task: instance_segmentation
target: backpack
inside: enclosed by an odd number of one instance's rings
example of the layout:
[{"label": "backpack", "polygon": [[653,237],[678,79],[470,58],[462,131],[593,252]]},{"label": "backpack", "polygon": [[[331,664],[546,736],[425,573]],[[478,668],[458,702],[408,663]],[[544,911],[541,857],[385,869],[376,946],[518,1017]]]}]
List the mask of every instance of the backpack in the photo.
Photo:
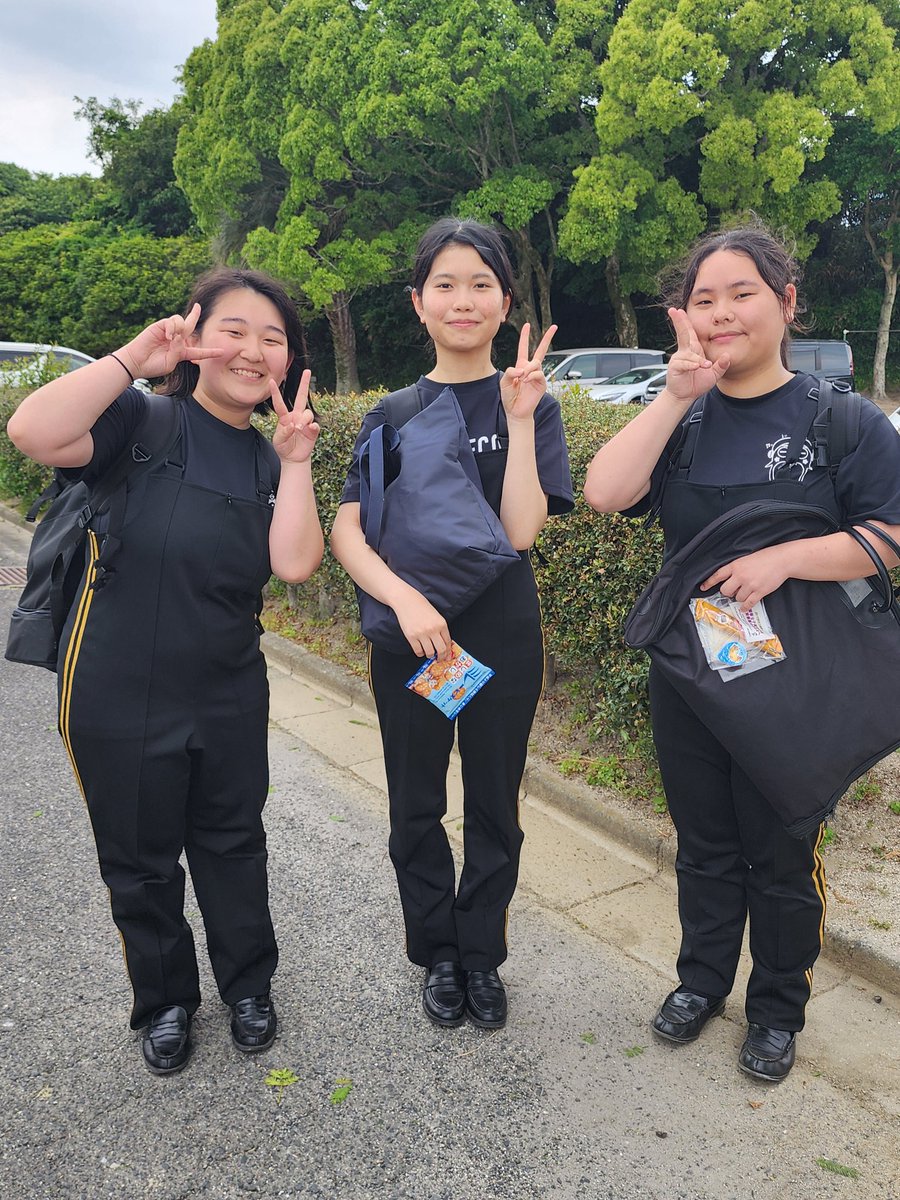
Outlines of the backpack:
[{"label": "backpack", "polygon": [[[809,392],[808,423],[799,425],[791,439],[785,459],[786,464],[799,462],[805,441],[811,436],[814,445],[816,465],[828,467],[830,478],[834,481],[841,460],[858,446],[862,396],[845,385],[823,379]],[[687,471],[691,465],[699,433],[704,407],[702,398],[695,405],[682,425],[679,439],[670,455],[669,469]]]},{"label": "backpack", "polygon": [[53,501],[34,533],[27,560],[27,581],[11,618],[5,657],[11,661],[57,670],[59,640],[84,570],[83,549],[91,523],[99,515],[108,515],[93,588],[103,587],[113,569],[110,564],[120,545],[129,485],[166,455],[181,434],[177,402],[172,396],[147,396],[145,410],[127,445],[103,475],[90,486],[82,480],[71,480],[58,469],[51,484],[32,506],[26,519],[34,521],[40,508],[48,501]]}]

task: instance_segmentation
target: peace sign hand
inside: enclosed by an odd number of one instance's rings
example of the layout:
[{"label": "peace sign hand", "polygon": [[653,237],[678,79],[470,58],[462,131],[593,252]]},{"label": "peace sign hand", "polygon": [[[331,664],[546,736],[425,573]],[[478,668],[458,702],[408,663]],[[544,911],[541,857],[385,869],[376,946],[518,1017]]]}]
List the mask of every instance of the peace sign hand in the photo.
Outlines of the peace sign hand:
[{"label": "peace sign hand", "polygon": [[204,349],[190,342],[201,314],[200,304],[195,304],[187,316],[174,315],[151,324],[118,352],[128,362],[134,376],[152,378],[167,375],[181,361],[197,362],[203,359],[220,357],[225,353],[222,348]]},{"label": "peace sign hand", "polygon": [[505,371],[500,380],[501,399],[508,419],[517,420],[531,419],[538,404],[547,389],[547,384],[541,364],[558,327],[552,324],[542,338],[533,357],[529,357],[530,324],[524,323],[520,335],[516,364]]},{"label": "peace sign hand", "polygon": [[308,398],[311,370],[303,370],[293,409],[288,409],[277,383],[273,378],[269,380],[270,395],[278,423],[272,439],[273,446],[283,462],[299,463],[306,462],[311,456],[320,428],[308,406]]},{"label": "peace sign hand", "polygon": [[677,336],[677,349],[667,364],[666,390],[673,399],[689,403],[715,386],[731,365],[728,354],[721,355],[714,361],[707,358],[703,351],[698,337],[686,312],[676,308],[668,308],[668,314]]}]

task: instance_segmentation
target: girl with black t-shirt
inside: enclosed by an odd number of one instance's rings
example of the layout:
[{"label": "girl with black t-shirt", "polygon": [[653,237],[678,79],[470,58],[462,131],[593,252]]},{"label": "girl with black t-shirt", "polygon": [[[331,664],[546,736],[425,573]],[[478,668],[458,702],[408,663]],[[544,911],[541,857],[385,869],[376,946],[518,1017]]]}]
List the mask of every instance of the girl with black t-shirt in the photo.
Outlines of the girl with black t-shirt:
[{"label": "girl with black t-shirt", "polygon": [[[381,726],[390,804],[390,854],[396,869],[410,961],[427,968],[422,1000],[425,1012],[437,1024],[454,1026],[468,1018],[482,1028],[500,1028],[507,1019],[507,997],[497,969],[507,956],[506,913],[516,885],[522,833],[518,821],[518,792],[543,675],[543,651],[537,589],[527,553],[549,514],[568,512],[574,503],[559,405],[546,392],[541,363],[556,326],[549,328],[533,356],[528,354],[528,325],[523,326],[516,365],[501,374],[492,366],[492,342],[512,303],[512,269],[498,233],[474,222],[445,219],[432,226],[420,241],[414,267],[412,301],[435,346],[436,366],[417,383],[426,404],[451,385],[463,413],[486,499],[494,507],[519,558],[450,625],[423,595],[394,574],[365,541],[360,524],[359,454],[371,431],[385,422],[382,404],[365,417],[331,537],[334,553],[361,589],[393,609],[410,649],[405,654],[370,647],[370,677]],[[496,673],[456,718],[464,791],[464,865],[456,887],[453,857],[442,822],[447,806],[446,781],[455,723],[404,685],[428,657],[449,658],[451,639]]]},{"label": "girl with black t-shirt", "polygon": [[[147,405],[173,403],[121,385],[129,378],[166,376],[161,389],[176,403],[176,441],[129,493],[120,549],[102,587],[90,587],[103,534],[90,533],[83,580],[61,639],[59,665],[60,729],[88,808],[133,991],[132,1028],[145,1028],[141,1042],[145,1066],[158,1075],[181,1070],[189,1060],[191,1019],[201,1000],[192,932],[183,915],[184,875],[178,857],[185,851],[203,920],[218,991],[231,1010],[231,1037],[239,1051],[265,1051],[275,1038],[276,1016],[269,990],[278,955],[269,909],[263,810],[268,788],[267,736],[268,690],[257,619],[260,594],[272,571],[288,581],[305,581],[320,563],[323,547],[309,462],[318,430],[307,404],[309,371],[297,382],[301,332],[296,308],[280,284],[257,272],[220,269],[200,278],[184,314],[155,322],[114,353],[49,383],[24,400],[8,424],[9,436],[28,456],[93,481],[131,444]],[[279,419],[272,444],[250,425],[253,412],[263,401],[273,407]]]},{"label": "girl with black t-shirt", "polygon": [[[857,448],[843,457],[834,480],[816,461],[811,441],[788,480],[780,469],[816,379],[787,370],[785,344],[797,310],[796,267],[786,249],[760,225],[708,235],[693,248],[672,289],[668,313],[678,339],[662,394],[598,451],[588,471],[584,494],[593,508],[636,516],[658,509],[670,558],[717,516],[746,501],[778,497],[826,508],[843,523],[872,520],[896,539],[900,534],[900,439],[876,405],[864,402]],[[778,1082],[790,1072],[823,936],[826,900],[821,844],[825,826],[803,839],[789,836],[769,802],[656,668],[650,667],[650,693],[654,738],[671,815],[678,834],[677,874],[682,940],[677,967],[680,986],[664,1000],[651,1025],[657,1035],[680,1045],[694,1040],[711,1017],[721,1012],[734,981],[745,923],[749,917],[752,966],[745,1006],[749,1029],[738,1059],[742,1070],[763,1081]],[[847,581],[874,573],[870,559],[848,534],[838,533],[770,546],[723,565],[700,586],[737,600],[745,611],[790,579]],[[703,406],[689,470],[672,472],[669,465],[686,421]],[[861,529],[890,568],[898,564],[886,547]]]}]

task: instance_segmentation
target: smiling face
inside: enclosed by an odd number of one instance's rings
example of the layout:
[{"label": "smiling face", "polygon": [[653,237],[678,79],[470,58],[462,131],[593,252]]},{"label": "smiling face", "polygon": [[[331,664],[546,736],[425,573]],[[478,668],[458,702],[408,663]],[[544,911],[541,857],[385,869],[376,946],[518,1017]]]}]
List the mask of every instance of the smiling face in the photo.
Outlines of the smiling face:
[{"label": "smiling face", "polygon": [[451,242],[437,254],[421,290],[412,293],[414,307],[435,345],[439,368],[449,362],[461,366],[468,361],[486,375],[491,371],[490,356],[491,344],[509,309],[510,297],[504,294],[497,276],[472,246]]},{"label": "smiling face", "polygon": [[760,375],[760,388],[777,387],[789,376],[781,361],[781,344],[796,303],[796,290],[792,284],[787,285],[784,298],[780,298],[764,281],[752,258],[740,252],[720,250],[709,255],[700,264],[686,310],[704,351],[713,361],[726,353],[732,361],[725,378],[734,380]]},{"label": "smiling face", "polygon": [[222,348],[222,357],[202,360],[199,364],[199,378],[193,394],[200,404],[222,420],[237,426],[247,426],[255,406],[270,396],[270,380],[282,384],[291,361],[284,321],[277,307],[266,297],[250,288],[241,287],[223,292],[208,313],[201,313],[201,326],[192,340],[205,348]]}]

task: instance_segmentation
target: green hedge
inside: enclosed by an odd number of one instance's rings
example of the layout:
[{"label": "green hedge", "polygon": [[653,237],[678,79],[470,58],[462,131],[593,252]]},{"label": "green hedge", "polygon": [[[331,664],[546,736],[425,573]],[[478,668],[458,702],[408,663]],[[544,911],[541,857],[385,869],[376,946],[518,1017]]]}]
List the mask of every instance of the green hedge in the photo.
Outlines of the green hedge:
[{"label": "green hedge", "polygon": [[[561,400],[576,496],[576,508],[569,516],[551,519],[540,536],[535,568],[540,588],[547,651],[560,671],[580,685],[580,708],[599,734],[630,742],[643,743],[647,731],[646,656],[624,647],[621,630],[633,601],[655,572],[661,559],[662,535],[616,515],[598,515],[588,508],[580,494],[587,467],[596,449],[636,414],[636,408],[602,405],[575,389]],[[314,463],[317,500],[326,537],[333,523],[360,422],[381,393],[344,396],[317,395],[315,403],[321,427]],[[327,550],[321,567],[307,584],[286,588],[291,604],[316,617],[356,617],[355,593],[347,575]],[[4,435],[0,441],[0,485],[6,493],[28,502],[44,488],[50,472],[22,457]],[[3,426],[21,394],[0,391]],[[272,419],[261,419],[260,426],[271,434]]]}]

